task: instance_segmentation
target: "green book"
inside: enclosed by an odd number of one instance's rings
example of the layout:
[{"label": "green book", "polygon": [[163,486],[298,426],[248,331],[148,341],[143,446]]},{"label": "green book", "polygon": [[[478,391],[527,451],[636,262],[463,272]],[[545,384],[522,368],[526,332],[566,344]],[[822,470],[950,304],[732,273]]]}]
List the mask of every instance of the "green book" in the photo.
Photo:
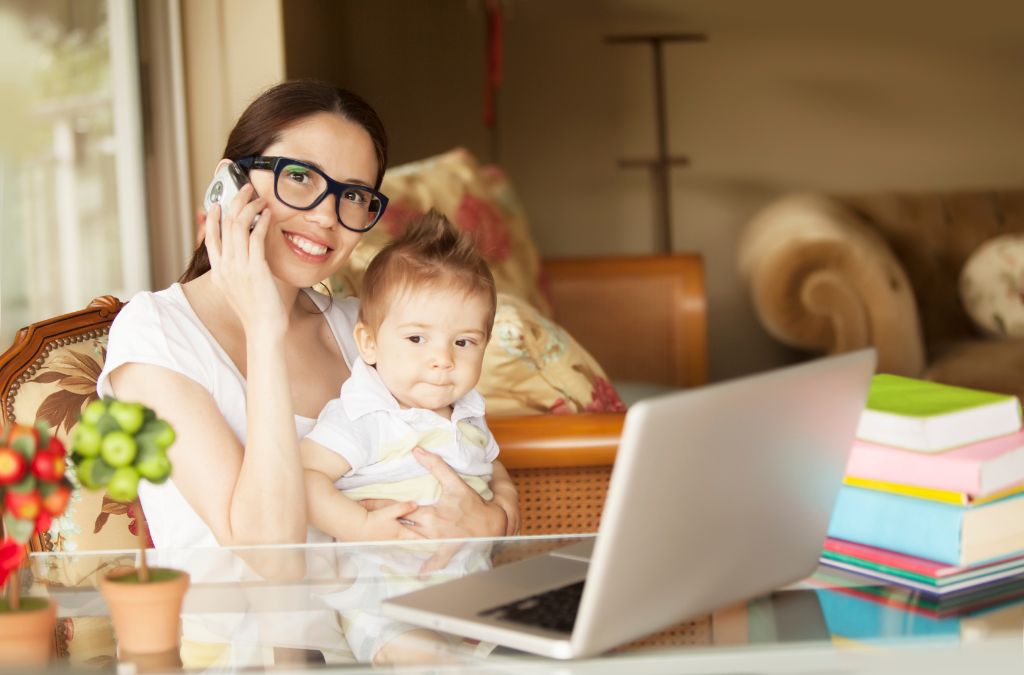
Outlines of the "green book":
[{"label": "green book", "polygon": [[1016,396],[977,390],[888,374],[878,374],[873,377],[865,410],[861,417],[856,436],[862,440],[922,452],[937,452],[1016,432],[1021,429],[1021,406]]}]

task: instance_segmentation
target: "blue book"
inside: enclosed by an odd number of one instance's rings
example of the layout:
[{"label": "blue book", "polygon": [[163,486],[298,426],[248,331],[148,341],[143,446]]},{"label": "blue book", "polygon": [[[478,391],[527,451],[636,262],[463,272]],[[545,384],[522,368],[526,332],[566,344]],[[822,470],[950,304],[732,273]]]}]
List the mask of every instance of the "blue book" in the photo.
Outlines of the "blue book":
[{"label": "blue book", "polygon": [[966,566],[1009,555],[1024,549],[1024,493],[976,506],[957,505],[849,486],[842,486],[828,529],[828,536],[948,564]]},{"label": "blue book", "polygon": [[943,638],[960,636],[960,617],[935,618],[870,600],[830,590],[818,590],[817,595],[827,628],[832,635],[854,640],[872,640],[901,638],[910,636]]}]

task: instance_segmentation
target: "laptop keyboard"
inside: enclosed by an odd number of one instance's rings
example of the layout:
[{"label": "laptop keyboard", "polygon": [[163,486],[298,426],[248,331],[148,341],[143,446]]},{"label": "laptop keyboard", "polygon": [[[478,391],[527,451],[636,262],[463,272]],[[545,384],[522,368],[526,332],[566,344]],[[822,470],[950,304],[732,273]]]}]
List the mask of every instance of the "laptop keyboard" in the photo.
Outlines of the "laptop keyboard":
[{"label": "laptop keyboard", "polygon": [[481,615],[565,633],[571,633],[574,625],[585,582],[581,581],[569,585],[541,593],[481,612]]}]

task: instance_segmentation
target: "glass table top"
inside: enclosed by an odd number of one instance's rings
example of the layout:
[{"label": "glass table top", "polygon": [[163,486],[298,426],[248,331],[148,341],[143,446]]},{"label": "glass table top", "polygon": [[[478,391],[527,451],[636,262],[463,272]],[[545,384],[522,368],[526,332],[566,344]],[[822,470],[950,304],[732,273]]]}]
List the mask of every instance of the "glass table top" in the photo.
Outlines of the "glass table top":
[{"label": "glass table top", "polygon": [[47,595],[58,603],[58,666],[85,671],[108,670],[117,663],[117,672],[215,672],[310,669],[355,671],[390,666],[494,672],[622,672],[624,665],[637,672],[886,672],[884,666],[892,660],[894,672],[934,660],[936,668],[985,663],[1019,669],[1024,663],[1024,589],[956,607],[932,602],[899,588],[825,567],[800,583],[677,625],[621,647],[596,659],[560,662],[396,623],[377,613],[383,599],[481,569],[498,566],[579,542],[585,535],[385,544],[314,544],[295,546],[147,551],[148,565],[185,570],[191,579],[182,614],[181,650],[151,657],[119,657],[108,610],[98,589],[99,577],[116,567],[135,564],[137,551],[32,554],[21,584],[31,595]]}]

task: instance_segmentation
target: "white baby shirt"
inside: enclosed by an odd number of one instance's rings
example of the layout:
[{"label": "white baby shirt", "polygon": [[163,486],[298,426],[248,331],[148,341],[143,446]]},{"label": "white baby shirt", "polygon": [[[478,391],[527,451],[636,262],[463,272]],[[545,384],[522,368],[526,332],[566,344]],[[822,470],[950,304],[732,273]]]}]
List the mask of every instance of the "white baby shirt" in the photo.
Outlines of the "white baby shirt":
[{"label": "white baby shirt", "polygon": [[325,406],[308,438],[342,456],[352,467],[351,471],[336,482],[336,486],[352,499],[381,498],[415,501],[421,505],[435,502],[440,497],[440,485],[410,452],[417,445],[440,456],[472,487],[486,499],[492,497],[488,485],[499,449],[484,420],[485,404],[483,397],[474,389],[454,403],[450,421],[430,410],[401,407],[373,368],[356,357],[350,378],[342,385],[340,397],[331,401]]}]

